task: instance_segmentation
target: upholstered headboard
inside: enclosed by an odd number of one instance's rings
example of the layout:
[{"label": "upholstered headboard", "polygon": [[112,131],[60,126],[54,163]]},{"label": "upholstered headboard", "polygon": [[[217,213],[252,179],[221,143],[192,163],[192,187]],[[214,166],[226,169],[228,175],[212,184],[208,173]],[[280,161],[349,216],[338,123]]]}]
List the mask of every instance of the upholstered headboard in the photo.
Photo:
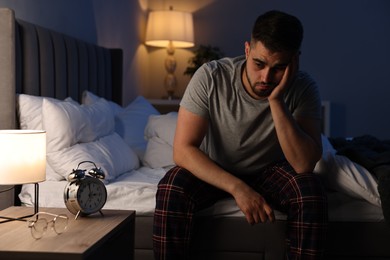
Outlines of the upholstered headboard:
[{"label": "upholstered headboard", "polygon": [[[81,101],[82,91],[88,90],[109,100],[122,104],[122,50],[100,47],[48,29],[15,18],[15,14],[13,10],[6,8],[0,8],[0,129],[13,129],[18,128],[16,104],[16,94],[19,93],[63,99],[70,96],[75,100]],[[18,197],[20,186],[15,186],[15,206],[20,204]]]},{"label": "upholstered headboard", "polygon": [[122,50],[100,47],[42,27],[15,18],[14,10],[0,7],[0,129],[12,129],[17,127],[15,108],[16,93],[23,93],[32,95],[52,97],[63,99],[67,97],[80,101],[82,92],[88,90],[98,95],[122,104]]}]

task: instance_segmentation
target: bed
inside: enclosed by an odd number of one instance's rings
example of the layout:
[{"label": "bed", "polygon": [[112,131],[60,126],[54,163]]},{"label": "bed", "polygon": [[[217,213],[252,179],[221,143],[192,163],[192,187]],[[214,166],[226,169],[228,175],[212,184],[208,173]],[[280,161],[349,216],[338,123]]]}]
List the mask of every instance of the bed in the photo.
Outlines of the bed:
[{"label": "bed", "polygon": [[[63,194],[67,176],[82,160],[92,160],[105,171],[108,196],[104,209],[136,209],[135,259],[153,259],[152,246],[152,225],[156,185],[165,172],[172,166],[172,142],[177,113],[160,114],[144,97],[140,96],[126,106],[122,106],[122,54],[120,49],[110,49],[81,41],[16,18],[13,10],[0,8],[0,127],[4,129],[25,128],[44,128],[47,133],[47,160],[46,181],[39,184],[39,207],[64,207]],[[375,179],[367,170],[345,157],[338,155],[324,134],[323,138],[324,150],[323,157],[316,167],[316,173],[321,176],[328,190],[330,223],[326,251],[326,259],[390,259],[390,229],[384,220]],[[226,199],[199,213],[196,219],[192,254],[195,259],[284,259],[285,215],[277,212],[277,222],[269,224],[248,225],[232,200]],[[16,205],[32,206],[34,202],[34,185],[24,185],[16,189]],[[88,129],[94,133],[86,136],[84,129]]]}]

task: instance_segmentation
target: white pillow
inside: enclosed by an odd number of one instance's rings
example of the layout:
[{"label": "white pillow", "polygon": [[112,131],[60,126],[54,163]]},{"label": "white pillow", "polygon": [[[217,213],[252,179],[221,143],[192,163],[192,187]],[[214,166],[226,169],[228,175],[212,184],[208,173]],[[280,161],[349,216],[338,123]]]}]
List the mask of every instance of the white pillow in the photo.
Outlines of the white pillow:
[{"label": "white pillow", "polygon": [[48,162],[46,162],[46,181],[60,181],[66,179],[63,176],[55,172],[53,168],[52,168]]},{"label": "white pillow", "polygon": [[156,136],[161,138],[167,143],[173,147],[173,143],[175,132],[177,121],[178,112],[171,112],[166,114],[160,115],[151,115],[148,120],[147,125],[146,124],[144,135],[147,140],[152,137]]},{"label": "white pillow", "polygon": [[43,125],[46,131],[47,141],[47,152],[57,151],[71,146],[80,142],[91,142],[114,131],[114,117],[108,103],[102,99],[90,106],[82,105],[77,105],[70,102],[54,102],[48,99],[44,99],[42,107]]},{"label": "white pillow", "polygon": [[100,97],[87,90],[85,90],[84,92],[83,90],[82,97],[82,104],[89,105],[90,105],[97,101]]},{"label": "white pillow", "polygon": [[330,154],[331,154],[335,155],[337,152],[332,145],[329,140],[325,135],[321,135],[322,145],[323,151],[323,155],[328,156]]},{"label": "white pillow", "polygon": [[144,137],[144,133],[147,122],[150,115],[158,115],[160,114],[143,96],[138,96],[135,100],[128,105],[122,112],[116,115],[115,120],[115,130],[125,141],[136,153],[141,160],[143,158],[146,148],[147,142]]},{"label": "white pillow", "polygon": [[47,160],[56,172],[67,178],[68,174],[82,161],[93,161],[97,166],[102,168],[105,172],[107,181],[113,180],[122,173],[127,172],[139,167],[139,161],[136,155],[126,144],[121,137],[114,132],[114,115],[107,101],[101,99],[89,106],[83,105],[77,105],[67,102],[53,102],[48,99],[44,99],[42,107],[42,117],[43,125],[46,130],[47,144]]},{"label": "white pillow", "polygon": [[334,149],[327,138],[324,135],[322,139],[323,145],[323,155],[321,159],[317,164],[314,171],[321,176],[322,180],[325,182],[325,186],[348,195],[355,198],[363,199],[375,205],[380,206],[381,202],[377,188],[377,181],[368,170],[346,157],[341,155],[337,155]]},{"label": "white pillow", "polygon": [[[44,99],[48,99],[54,102],[63,102],[63,101],[53,98],[37,96],[25,94],[17,94],[17,109],[20,126],[21,129],[38,130],[44,130],[42,123],[42,104]],[[48,162],[46,162],[46,180],[54,180],[59,181],[64,179],[64,177],[55,172],[52,168]],[[75,104],[79,104],[71,98],[69,97],[64,100]]]},{"label": "white pillow", "polygon": [[[42,121],[42,105],[43,99],[48,99],[54,102],[62,102],[62,101],[54,98],[37,96],[24,94],[17,94],[17,110],[21,129],[38,130],[43,130]],[[76,104],[78,103],[69,97],[64,100]]]},{"label": "white pillow", "polygon": [[93,142],[81,143],[72,146],[61,150],[48,153],[47,158],[49,162],[57,172],[66,178],[70,174],[72,170],[76,168],[79,163],[83,161],[93,161],[97,166],[102,168],[106,176],[105,180],[109,182],[126,172],[139,168],[139,161],[137,156],[128,145],[124,143],[122,138],[114,132],[114,133],[103,137]]},{"label": "white pillow", "polygon": [[175,164],[173,160],[173,147],[162,139],[156,136],[149,138],[147,145],[146,151],[144,156],[142,160],[143,164],[148,167],[153,168],[173,167]]},{"label": "white pillow", "polygon": [[[86,105],[90,105],[94,103],[103,97],[100,97],[87,90],[85,90],[82,94],[82,104]],[[114,113],[114,115],[116,115],[121,112],[122,112],[123,108],[123,107],[116,103],[112,101],[108,101],[106,100],[110,105],[111,108]]]},{"label": "white pillow", "polygon": [[177,121],[177,112],[172,112],[167,114],[161,115],[150,115],[147,125],[145,129],[145,137],[148,142],[144,157],[142,161],[144,165],[148,166],[152,168],[157,168],[170,166],[174,166],[173,155],[173,142]]}]

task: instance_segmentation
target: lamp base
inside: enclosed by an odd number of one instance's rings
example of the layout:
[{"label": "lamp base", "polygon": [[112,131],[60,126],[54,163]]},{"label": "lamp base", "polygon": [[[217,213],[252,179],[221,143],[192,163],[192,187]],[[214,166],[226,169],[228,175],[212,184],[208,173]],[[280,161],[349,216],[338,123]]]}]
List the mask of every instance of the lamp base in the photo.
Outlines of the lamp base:
[{"label": "lamp base", "polygon": [[177,100],[181,99],[177,96],[173,95],[169,95],[167,96],[163,96],[162,99],[169,100]]},{"label": "lamp base", "polygon": [[35,197],[34,204],[34,214],[32,214],[20,217],[14,218],[4,216],[0,216],[0,219],[5,219],[2,221],[0,221],[0,224],[3,223],[14,221],[27,221],[26,218],[29,218],[37,214],[39,209],[39,200],[38,202],[39,196],[39,185],[38,183],[34,183],[34,190],[35,188],[34,197]]},{"label": "lamp base", "polygon": [[164,86],[168,97],[163,99],[167,99],[170,100],[175,99],[174,93],[177,85],[177,81],[174,72],[175,74],[176,66],[176,60],[174,56],[174,52],[175,50],[172,41],[170,41],[168,46],[167,49],[168,56],[166,57],[165,64],[165,68],[167,73],[164,80]]}]

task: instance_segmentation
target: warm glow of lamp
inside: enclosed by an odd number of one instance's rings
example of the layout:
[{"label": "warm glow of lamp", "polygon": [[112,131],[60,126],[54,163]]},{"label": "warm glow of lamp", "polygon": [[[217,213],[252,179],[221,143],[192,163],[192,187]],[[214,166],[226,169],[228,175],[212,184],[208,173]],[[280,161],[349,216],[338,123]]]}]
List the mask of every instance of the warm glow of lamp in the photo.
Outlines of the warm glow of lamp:
[{"label": "warm glow of lamp", "polygon": [[175,11],[171,9],[166,11],[153,11],[149,13],[147,26],[145,43],[150,46],[167,48],[168,56],[165,61],[165,68],[167,72],[164,84],[169,98],[170,99],[174,98],[174,91],[176,87],[176,78],[174,74],[176,67],[176,61],[174,57],[174,48],[188,48],[194,46],[194,41],[193,18],[191,13]]},{"label": "warm glow of lamp", "polygon": [[[17,185],[31,183],[35,183],[35,205],[34,210],[37,214],[39,205],[38,198],[38,183],[46,180],[46,131],[30,130],[0,130],[0,165],[1,169],[0,176],[0,185]],[[5,217],[0,217],[8,220],[6,221],[16,220]],[[22,219],[29,216],[21,217]]]},{"label": "warm glow of lamp", "polygon": [[192,14],[190,13],[171,10],[165,11],[153,11],[149,13],[146,35],[146,39],[145,44],[156,47],[168,47],[170,40],[176,48],[186,48],[194,46],[194,40],[193,21]]}]

